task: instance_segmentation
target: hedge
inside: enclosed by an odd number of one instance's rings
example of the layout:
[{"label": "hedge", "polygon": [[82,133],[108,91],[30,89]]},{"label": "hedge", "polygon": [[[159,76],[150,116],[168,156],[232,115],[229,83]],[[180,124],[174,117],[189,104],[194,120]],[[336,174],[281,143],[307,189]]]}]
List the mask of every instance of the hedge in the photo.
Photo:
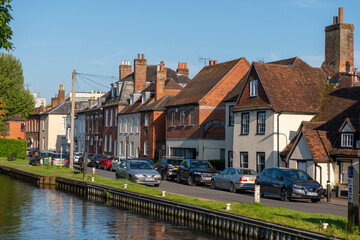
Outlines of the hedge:
[{"label": "hedge", "polygon": [[224,170],[225,168],[225,160],[208,160],[216,170]]},{"label": "hedge", "polygon": [[13,152],[17,153],[17,158],[25,159],[27,155],[27,141],[25,140],[12,139],[8,139],[0,138],[0,157],[6,157],[10,154],[15,153]]}]

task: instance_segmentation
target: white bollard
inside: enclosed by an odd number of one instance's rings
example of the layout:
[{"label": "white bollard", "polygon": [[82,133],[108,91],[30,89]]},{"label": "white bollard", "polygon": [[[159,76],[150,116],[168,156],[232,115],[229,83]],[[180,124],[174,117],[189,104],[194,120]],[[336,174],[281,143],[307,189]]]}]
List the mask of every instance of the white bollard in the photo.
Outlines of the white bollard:
[{"label": "white bollard", "polygon": [[92,169],[92,175],[95,175],[96,171],[96,168],[94,166]]},{"label": "white bollard", "polygon": [[226,206],[226,210],[231,210],[230,206],[232,205],[229,203],[227,203]]},{"label": "white bollard", "polygon": [[94,182],[95,177],[92,177],[92,182]]},{"label": "white bollard", "polygon": [[328,223],[322,223],[323,229],[326,230],[328,226]]},{"label": "white bollard", "polygon": [[260,185],[255,185],[254,192],[255,203],[260,203]]},{"label": "white bollard", "polygon": [[166,193],[166,191],[162,191],[162,196],[165,197]]},{"label": "white bollard", "polygon": [[126,189],[127,188],[127,184],[124,184],[124,188]]}]

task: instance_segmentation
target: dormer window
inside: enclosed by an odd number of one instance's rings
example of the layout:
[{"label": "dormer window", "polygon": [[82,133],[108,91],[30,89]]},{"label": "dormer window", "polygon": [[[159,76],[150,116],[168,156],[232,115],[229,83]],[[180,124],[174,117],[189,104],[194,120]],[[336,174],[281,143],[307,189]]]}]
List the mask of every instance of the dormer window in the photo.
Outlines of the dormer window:
[{"label": "dormer window", "polygon": [[353,133],[342,133],[341,136],[341,147],[353,147],[353,143],[354,135]]},{"label": "dormer window", "polygon": [[142,94],[141,92],[142,102],[143,103],[147,102],[146,101],[146,95],[144,91]]},{"label": "dormer window", "polygon": [[251,80],[250,83],[250,97],[257,97],[258,93],[258,80]]}]

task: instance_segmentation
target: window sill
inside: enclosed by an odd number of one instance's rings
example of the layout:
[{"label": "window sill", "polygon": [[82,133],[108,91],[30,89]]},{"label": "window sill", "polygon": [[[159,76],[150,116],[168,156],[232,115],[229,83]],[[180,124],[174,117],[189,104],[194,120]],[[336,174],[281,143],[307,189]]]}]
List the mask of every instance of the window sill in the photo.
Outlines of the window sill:
[{"label": "window sill", "polygon": [[265,133],[256,133],[256,135],[265,135]]},{"label": "window sill", "polygon": [[241,133],[240,136],[248,136],[249,134],[248,133],[244,134],[246,133]]}]

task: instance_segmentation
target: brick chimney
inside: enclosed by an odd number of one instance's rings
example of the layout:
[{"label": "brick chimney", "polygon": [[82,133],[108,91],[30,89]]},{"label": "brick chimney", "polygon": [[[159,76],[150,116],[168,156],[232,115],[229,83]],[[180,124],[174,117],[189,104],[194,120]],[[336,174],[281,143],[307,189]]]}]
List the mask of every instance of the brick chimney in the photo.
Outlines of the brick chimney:
[{"label": "brick chimney", "polygon": [[61,83],[58,96],[59,100],[58,104],[62,103],[63,101],[64,103],[65,98],[65,94],[64,85],[62,84]]},{"label": "brick chimney", "polygon": [[187,63],[183,63],[179,62],[178,65],[177,73],[180,74],[181,74],[187,77],[188,79],[189,75],[189,70],[187,66]]},{"label": "brick chimney", "polygon": [[155,95],[155,99],[156,101],[162,98],[165,94],[165,86],[166,76],[167,78],[166,72],[165,65],[163,61],[161,61],[160,65],[157,66],[157,71],[156,80],[155,85],[156,83]]},{"label": "brick chimney", "polygon": [[121,61],[121,65],[119,67],[119,80],[121,80],[125,78],[126,77],[131,74],[132,70],[132,68],[129,61]]},{"label": "brick chimney", "polygon": [[339,8],[339,16],[333,17],[333,24],[325,28],[325,60],[322,66],[328,76],[329,80],[341,79],[343,75],[340,73],[347,73],[354,68],[354,51],[353,42],[354,36],[353,32],[354,28],[353,24],[349,24],[343,23],[343,8]]},{"label": "brick chimney", "polygon": [[138,58],[134,60],[134,93],[138,93],[144,89],[146,88],[146,78],[147,66],[147,62],[145,58],[144,60],[144,54],[141,55],[141,59],[140,56],[140,54],[138,54]]}]

